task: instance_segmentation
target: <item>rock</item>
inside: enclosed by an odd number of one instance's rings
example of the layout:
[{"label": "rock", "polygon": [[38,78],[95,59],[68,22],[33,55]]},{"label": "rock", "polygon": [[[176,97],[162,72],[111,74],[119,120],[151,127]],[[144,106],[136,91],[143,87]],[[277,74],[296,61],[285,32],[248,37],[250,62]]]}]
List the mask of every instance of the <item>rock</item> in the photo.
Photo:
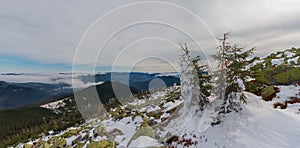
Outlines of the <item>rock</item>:
[{"label": "rock", "polygon": [[102,124],[101,124],[97,127],[96,127],[94,132],[98,134],[98,135],[102,137],[102,136],[106,135],[107,131],[105,126]]},{"label": "rock", "polygon": [[124,135],[124,134],[120,129],[114,128],[116,129],[112,129],[114,130],[109,132],[106,134],[108,140],[110,141],[114,141],[116,137],[116,136],[120,135]]},{"label": "rock", "polygon": [[162,117],[161,120],[161,122],[163,122],[167,120],[169,118],[165,117]]},{"label": "rock", "polygon": [[24,144],[24,148],[32,148],[33,146],[33,144]]},{"label": "rock", "polygon": [[147,113],[146,115],[149,117],[152,117],[156,119],[160,119],[161,115],[163,114],[162,110],[158,110],[156,111]]},{"label": "rock", "polygon": [[84,143],[77,143],[75,147],[76,148],[82,148],[84,145]]},{"label": "rock", "polygon": [[68,131],[63,134],[62,137],[67,138],[71,137],[79,133],[80,129],[72,129]]},{"label": "rock", "polygon": [[51,144],[55,142],[56,141],[56,137],[51,137],[50,140],[49,138],[47,142]]},{"label": "rock", "polygon": [[110,142],[107,140],[102,140],[98,142],[93,141],[89,141],[91,142],[85,146],[88,148],[115,148],[115,143],[114,142]]},{"label": "rock", "polygon": [[147,136],[151,138],[155,139],[155,134],[151,127],[149,126],[147,122],[148,122],[146,118],[144,121],[132,137],[129,141],[127,145],[128,146],[130,145],[132,141],[136,140],[138,137],[143,136]]},{"label": "rock", "polygon": [[72,141],[72,145],[74,145],[80,142],[82,138],[81,134],[80,136],[79,136],[75,139]]},{"label": "rock", "polygon": [[153,126],[158,124],[158,122],[153,120],[151,120],[148,122],[149,126]]},{"label": "rock", "polygon": [[96,125],[97,124],[96,120],[93,120],[91,123],[91,125]]},{"label": "rock", "polygon": [[90,138],[88,137],[90,136],[88,132],[84,137],[81,138],[81,141],[85,141]]},{"label": "rock", "polygon": [[45,141],[41,140],[37,141],[39,142],[34,143],[33,147],[31,148],[50,148],[50,144]]},{"label": "rock", "polygon": [[45,144],[39,147],[41,148],[50,148],[51,147],[49,143],[45,142],[47,143],[43,143]]},{"label": "rock", "polygon": [[276,92],[280,91],[279,90],[273,86],[267,86],[267,87],[263,89],[261,95],[262,93],[262,99],[266,101],[271,101],[275,96],[276,98]]},{"label": "rock", "polygon": [[114,110],[110,110],[110,114],[113,116],[114,120],[119,120],[124,118],[125,116],[126,118],[126,111],[127,111],[131,110],[129,108],[125,108],[123,109],[119,106]]},{"label": "rock", "polygon": [[97,137],[98,135],[102,137],[105,136],[107,137],[109,141],[114,141],[116,136],[119,135],[123,135],[124,133],[123,134],[121,130],[116,128],[109,132],[107,131],[105,126],[102,124],[101,124],[97,127],[96,128],[94,132],[94,135],[92,136]]},{"label": "rock", "polygon": [[51,147],[59,148],[63,148],[66,147],[67,143],[67,141],[63,138],[58,138],[53,144]]}]

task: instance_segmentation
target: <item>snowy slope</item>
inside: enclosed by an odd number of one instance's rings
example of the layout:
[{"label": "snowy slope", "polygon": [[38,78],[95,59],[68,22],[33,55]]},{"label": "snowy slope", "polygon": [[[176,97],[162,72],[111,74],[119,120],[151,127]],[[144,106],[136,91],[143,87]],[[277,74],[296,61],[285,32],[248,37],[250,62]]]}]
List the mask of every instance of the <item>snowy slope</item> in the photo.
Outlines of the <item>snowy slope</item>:
[{"label": "snowy slope", "polygon": [[[265,102],[260,97],[250,93],[246,92],[245,93],[249,103],[242,105],[242,111],[238,113],[232,112],[224,117],[220,124],[206,128],[200,126],[206,126],[200,122],[210,121],[201,116],[193,116],[193,120],[189,120],[183,119],[179,126],[183,127],[181,131],[170,131],[179,135],[179,139],[190,140],[197,145],[192,145],[189,147],[206,147],[210,148],[215,147],[238,147],[236,148],[245,147],[282,148],[296,148],[300,146],[299,136],[300,138],[300,114],[294,111],[296,108],[288,108],[284,110],[273,108],[273,102]],[[285,98],[284,94],[293,92],[298,88],[293,86],[281,86],[284,88],[280,95],[282,98],[289,99],[288,94]],[[183,142],[173,142],[170,146],[177,147],[185,147]],[[206,129],[205,131],[201,131],[201,129]],[[300,104],[293,104],[294,106]]]},{"label": "snowy slope", "polygon": [[[71,130],[80,130],[77,134],[65,139],[68,146],[75,146],[71,143],[79,136],[83,137],[88,134],[92,141],[100,141],[105,139],[109,139],[108,135],[101,135],[95,136],[95,132],[99,130],[99,124],[106,128],[106,134],[118,129],[123,133],[115,136],[114,142],[118,143],[117,147],[131,147],[145,147],[167,145],[165,146],[183,147],[187,140],[194,144],[189,147],[206,147],[210,148],[227,147],[250,147],[279,148],[284,147],[295,148],[299,147],[300,143],[299,139],[300,135],[300,114],[295,111],[299,104],[293,104],[293,107],[289,107],[284,110],[272,108],[274,102],[265,102],[259,97],[253,94],[245,92],[248,99],[248,103],[242,105],[242,111],[238,113],[234,112],[228,114],[224,116],[220,124],[213,126],[209,126],[210,122],[209,118],[213,112],[206,112],[188,115],[177,124],[177,128],[165,126],[161,119],[164,117],[170,118],[170,122],[174,121],[171,114],[166,111],[183,103],[183,100],[178,100],[167,102],[163,99],[169,92],[179,88],[169,88],[163,91],[153,93],[148,99],[135,100],[127,104],[135,104],[138,110],[146,116],[147,113],[158,111],[160,107],[163,114],[160,115],[160,119],[156,119],[158,126],[152,126],[153,130],[160,138],[155,139],[147,136],[141,136],[134,140],[131,139],[143,122],[143,117],[137,115],[134,119],[130,116],[119,120],[115,120],[111,117],[92,121],[79,126],[70,128],[57,134],[49,135],[32,141],[37,141],[42,140],[46,141],[53,137],[59,137]],[[287,100],[291,96],[288,94],[295,94],[300,87],[298,86],[280,86],[281,90],[278,100]],[[166,131],[172,130],[164,128],[181,129],[180,131],[172,131],[173,134],[178,136],[180,144],[174,142],[169,145],[160,139],[166,137]],[[90,143],[89,138],[80,142],[85,146]],[[158,106],[155,102],[161,103],[164,102],[162,106]],[[153,106],[143,106],[150,102]],[[18,146],[23,146],[23,143]],[[34,142],[30,141],[29,144]]]},{"label": "snowy slope", "polygon": [[210,127],[204,134],[205,134],[208,140],[200,144],[203,147],[262,147],[266,148],[285,147],[299,147],[300,143],[299,139],[300,135],[300,115],[289,111],[290,110],[274,110],[272,105],[270,103],[262,101],[259,97],[249,93],[245,93],[248,99],[248,104],[243,106],[243,110],[239,113],[232,113],[225,117],[223,123],[214,127]]}]

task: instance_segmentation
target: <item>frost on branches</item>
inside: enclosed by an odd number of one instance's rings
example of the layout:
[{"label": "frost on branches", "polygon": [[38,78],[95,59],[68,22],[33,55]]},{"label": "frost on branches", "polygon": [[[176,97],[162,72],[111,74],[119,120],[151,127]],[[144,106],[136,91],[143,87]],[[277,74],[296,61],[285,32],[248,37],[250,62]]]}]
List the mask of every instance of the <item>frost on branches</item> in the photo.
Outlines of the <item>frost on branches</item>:
[{"label": "frost on branches", "polygon": [[182,56],[181,57],[181,61],[180,65],[181,69],[181,77],[180,75],[181,83],[181,95],[184,100],[184,104],[183,109],[187,111],[194,107],[191,106],[195,106],[199,107],[200,110],[203,110],[203,105],[200,96],[200,90],[199,81],[197,73],[195,69],[195,66],[190,57],[189,52],[186,47],[184,49],[182,46],[182,48],[184,52]]},{"label": "frost on branches", "polygon": [[[164,134],[180,135],[189,131],[189,130],[194,131],[200,130],[198,129],[199,123],[203,115],[204,106],[205,100],[201,95],[200,91],[199,80],[197,72],[195,68],[195,66],[189,54],[189,52],[186,46],[185,47],[181,46],[183,53],[181,56],[180,61],[181,73],[180,77],[181,81],[181,96],[184,101],[183,105],[173,117],[170,121],[166,128],[166,133]],[[194,129],[189,129],[192,128]]]}]

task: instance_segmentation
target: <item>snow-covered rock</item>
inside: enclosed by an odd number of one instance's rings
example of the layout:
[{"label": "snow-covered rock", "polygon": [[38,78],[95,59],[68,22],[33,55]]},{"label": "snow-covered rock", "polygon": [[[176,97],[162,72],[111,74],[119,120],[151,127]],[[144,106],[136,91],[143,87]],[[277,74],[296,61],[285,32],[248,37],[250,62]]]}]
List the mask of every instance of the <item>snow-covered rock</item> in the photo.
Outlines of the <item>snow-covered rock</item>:
[{"label": "snow-covered rock", "polygon": [[155,147],[164,146],[158,142],[157,139],[154,139],[147,136],[140,136],[140,137],[133,141],[132,142],[130,145],[130,147]]}]

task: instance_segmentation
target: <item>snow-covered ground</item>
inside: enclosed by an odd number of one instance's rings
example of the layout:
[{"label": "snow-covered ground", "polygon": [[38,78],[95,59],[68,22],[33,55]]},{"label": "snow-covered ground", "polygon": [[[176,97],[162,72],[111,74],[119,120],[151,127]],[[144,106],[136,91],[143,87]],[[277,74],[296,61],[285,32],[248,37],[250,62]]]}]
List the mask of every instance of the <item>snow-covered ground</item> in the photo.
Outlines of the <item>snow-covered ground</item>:
[{"label": "snow-covered ground", "polygon": [[65,106],[65,102],[63,102],[67,99],[69,99],[71,98],[68,98],[64,99],[56,101],[41,105],[40,107],[45,108],[52,110],[53,110],[53,112],[57,114],[60,113],[61,113],[58,109],[61,107]]},{"label": "snow-covered ground", "polygon": [[243,106],[243,110],[239,113],[232,113],[225,117],[223,122],[221,124],[214,127],[210,127],[204,134],[207,136],[207,142],[200,143],[200,147],[249,147],[279,148],[286,147],[295,148],[299,147],[300,143],[299,139],[300,135],[300,115],[295,113],[288,110],[275,110],[270,103],[262,101],[259,97],[249,93],[245,93],[248,99],[248,104]]},{"label": "snow-covered ground", "polygon": [[[296,96],[299,92],[300,86],[278,86],[281,90],[277,97],[273,101],[267,102],[263,101],[259,96],[246,92],[245,93],[248,100],[247,104],[243,104],[241,112],[233,112],[224,116],[221,123],[214,126],[210,126],[211,118],[214,113],[209,111],[198,114],[194,114],[188,115],[177,124],[183,130],[170,133],[179,136],[179,141],[189,141],[194,144],[189,147],[201,147],[216,148],[223,147],[228,148],[235,147],[239,148],[244,147],[286,148],[284,147],[295,148],[299,147],[300,143],[299,139],[300,135],[300,114],[296,111],[300,108],[299,104],[289,105],[287,109],[282,110],[273,108],[273,102],[282,102]],[[117,147],[139,147],[160,146],[163,144],[160,138],[155,139],[144,135],[140,136],[136,139],[132,140],[132,138],[144,121],[143,116],[137,116],[134,118],[131,116],[118,120],[114,120],[110,118],[102,120],[93,120],[96,122],[73,127],[68,129],[57,134],[50,135],[40,139],[46,141],[52,137],[59,136],[73,129],[79,129],[86,126],[90,128],[85,128],[76,135],[65,139],[69,147],[78,136],[84,137],[88,133],[93,141],[98,141],[109,138],[106,136],[98,136],[94,137],[96,129],[101,125],[105,127],[107,132],[111,132],[118,128],[123,134],[115,136],[114,141],[118,143]],[[128,104],[140,106],[137,110],[146,114],[151,112],[162,111],[159,119],[155,119],[158,124],[163,123],[158,127],[152,127],[154,132],[162,138],[166,135],[164,132],[170,130],[165,128],[161,128],[165,122],[160,121],[163,117],[167,118],[172,117],[171,113],[165,112],[183,103],[183,100],[177,100],[164,103],[164,99],[169,92],[179,88],[172,87],[165,90],[153,93],[150,97],[138,100],[134,100]],[[51,104],[47,104],[47,107],[53,109],[59,106],[59,101]],[[183,147],[184,142],[180,144],[172,142],[173,147]],[[161,107],[153,102],[159,102],[164,104]],[[152,101],[150,106],[143,106]],[[89,141],[85,141],[85,145],[89,143]],[[173,127],[166,127],[177,129]],[[34,143],[32,141],[28,143]]]},{"label": "snow-covered ground", "polygon": [[[290,100],[292,98],[300,98],[300,86],[296,85],[291,85],[287,86],[278,86],[276,87],[280,88],[280,92],[276,94],[278,96],[272,100],[269,104],[273,104],[277,102],[281,102],[282,103],[287,100]],[[288,104],[287,111],[288,112],[293,112],[297,114],[300,113],[300,103],[297,103],[293,104]],[[300,117],[300,114],[299,115]]]}]

